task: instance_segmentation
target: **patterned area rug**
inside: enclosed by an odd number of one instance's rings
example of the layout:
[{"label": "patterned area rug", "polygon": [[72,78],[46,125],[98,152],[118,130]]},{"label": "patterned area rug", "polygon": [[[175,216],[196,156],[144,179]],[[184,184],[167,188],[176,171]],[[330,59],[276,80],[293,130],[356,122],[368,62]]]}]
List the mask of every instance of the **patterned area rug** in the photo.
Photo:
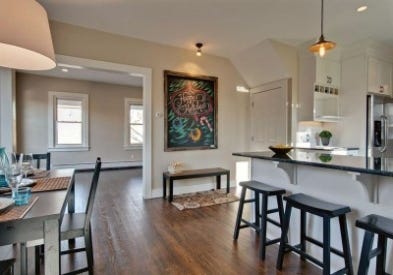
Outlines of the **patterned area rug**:
[{"label": "patterned area rug", "polygon": [[214,190],[199,192],[183,194],[179,195],[175,195],[172,204],[179,210],[193,209],[203,207],[232,202],[239,200],[239,198],[235,196],[235,188],[231,188],[231,192],[227,194],[225,189],[221,190]]}]

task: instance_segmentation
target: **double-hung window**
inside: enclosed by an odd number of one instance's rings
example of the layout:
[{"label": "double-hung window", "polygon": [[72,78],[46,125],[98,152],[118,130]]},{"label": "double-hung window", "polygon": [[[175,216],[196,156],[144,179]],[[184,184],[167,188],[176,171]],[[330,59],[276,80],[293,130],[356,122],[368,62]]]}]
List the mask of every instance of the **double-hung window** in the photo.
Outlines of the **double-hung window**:
[{"label": "double-hung window", "polygon": [[88,150],[88,94],[56,92],[49,92],[49,149],[55,151],[79,151]]},{"label": "double-hung window", "polygon": [[143,104],[142,99],[126,98],[125,101],[125,130],[124,147],[127,149],[142,148],[143,146],[144,134],[143,130],[144,126],[143,115]]}]

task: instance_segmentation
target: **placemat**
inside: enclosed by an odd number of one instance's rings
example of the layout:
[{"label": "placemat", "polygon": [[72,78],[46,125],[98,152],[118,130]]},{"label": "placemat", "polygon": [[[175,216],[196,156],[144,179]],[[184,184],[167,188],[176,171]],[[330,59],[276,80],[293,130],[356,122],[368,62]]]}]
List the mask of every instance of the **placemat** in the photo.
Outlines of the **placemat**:
[{"label": "placemat", "polygon": [[39,198],[40,197],[37,197],[32,200],[30,200],[29,204],[21,206],[12,206],[6,209],[0,213],[0,222],[4,222],[12,220],[22,219],[26,214],[29,211]]},{"label": "placemat", "polygon": [[69,177],[57,177],[53,178],[48,178],[38,179],[36,185],[32,187],[32,192],[40,192],[58,190],[67,189],[70,183],[71,178]]}]

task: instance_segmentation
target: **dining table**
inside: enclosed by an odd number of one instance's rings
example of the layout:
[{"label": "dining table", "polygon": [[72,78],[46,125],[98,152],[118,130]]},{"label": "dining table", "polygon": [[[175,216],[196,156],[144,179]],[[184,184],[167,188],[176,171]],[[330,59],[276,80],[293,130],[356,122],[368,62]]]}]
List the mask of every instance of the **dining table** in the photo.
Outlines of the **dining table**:
[{"label": "dining table", "polygon": [[[45,274],[60,274],[60,230],[62,218],[66,211],[73,214],[75,210],[75,169],[54,169],[47,172],[43,178],[45,181],[60,179],[64,182],[62,188],[53,188],[50,190],[43,189],[35,191],[33,186],[32,191],[32,195],[30,201],[31,204],[23,215],[23,217],[18,217],[4,221],[1,219],[2,213],[0,213],[0,245],[18,244],[16,243],[24,244],[38,240],[44,244],[44,266]],[[26,261],[21,261],[21,274],[27,274],[27,265]],[[21,255],[21,259],[27,259],[26,255]],[[26,249],[21,249],[21,253],[25,253]],[[37,179],[38,183],[41,180]]]}]

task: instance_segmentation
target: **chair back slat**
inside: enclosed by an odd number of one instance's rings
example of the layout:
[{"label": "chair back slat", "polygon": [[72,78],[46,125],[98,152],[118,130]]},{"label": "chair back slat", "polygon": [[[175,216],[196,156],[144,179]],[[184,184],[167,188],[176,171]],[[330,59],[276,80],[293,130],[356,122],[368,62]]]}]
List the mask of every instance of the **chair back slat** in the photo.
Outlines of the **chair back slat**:
[{"label": "chair back slat", "polygon": [[93,206],[95,198],[98,185],[98,182],[101,169],[101,159],[99,156],[96,161],[94,172],[88,197],[86,209],[86,212],[85,229],[90,227],[90,219],[92,214]]}]

